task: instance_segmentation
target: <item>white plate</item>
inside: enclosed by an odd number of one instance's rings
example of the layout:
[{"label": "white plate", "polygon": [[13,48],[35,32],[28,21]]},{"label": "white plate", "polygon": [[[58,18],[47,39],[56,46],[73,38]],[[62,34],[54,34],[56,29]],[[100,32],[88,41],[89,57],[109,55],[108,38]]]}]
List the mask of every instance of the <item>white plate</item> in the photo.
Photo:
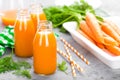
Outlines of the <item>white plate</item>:
[{"label": "white plate", "polygon": [[[55,5],[61,5],[59,6],[66,5],[70,5],[74,3],[75,1],[80,2],[80,0],[55,0]],[[102,4],[101,0],[84,0],[89,3],[87,4],[89,4],[95,9],[99,7],[100,7],[101,3]]]},{"label": "white plate", "polygon": [[[88,50],[99,59],[107,65],[113,69],[117,69],[120,68],[120,56],[112,56],[108,53],[98,47],[91,42],[79,33],[76,31],[77,23],[75,22],[67,22],[63,24],[63,27],[72,35],[73,39],[81,45],[86,49]],[[116,24],[118,22],[120,22],[120,17],[117,17],[113,20],[117,20]],[[113,19],[112,18],[113,17],[109,18],[109,19]]]}]

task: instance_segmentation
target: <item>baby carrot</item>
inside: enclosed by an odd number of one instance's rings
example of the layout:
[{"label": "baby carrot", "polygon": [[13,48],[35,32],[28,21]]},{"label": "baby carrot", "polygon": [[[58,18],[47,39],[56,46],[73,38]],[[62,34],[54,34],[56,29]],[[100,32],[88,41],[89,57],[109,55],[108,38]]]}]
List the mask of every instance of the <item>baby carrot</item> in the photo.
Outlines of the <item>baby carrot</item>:
[{"label": "baby carrot", "polygon": [[96,44],[99,48],[104,49],[105,48],[103,44],[99,43],[96,43]]},{"label": "baby carrot", "polygon": [[120,28],[113,22],[109,20],[105,20],[104,22],[110,25],[119,35],[120,37]]},{"label": "baby carrot", "polygon": [[120,42],[120,36],[115,32],[117,31],[114,31],[110,25],[106,23],[101,23],[102,30],[107,34],[113,38],[117,41]]},{"label": "baby carrot", "polygon": [[103,51],[112,56],[117,56],[109,51],[107,50],[109,49],[104,48],[106,49],[102,49]]},{"label": "baby carrot", "polygon": [[120,56],[120,48],[116,46],[111,46],[107,45],[105,46],[108,50],[109,51],[115,55]]},{"label": "baby carrot", "polygon": [[80,30],[81,30],[92,39],[96,41],[95,37],[94,37],[92,32],[88,26],[86,22],[87,21],[81,21],[80,24]]},{"label": "baby carrot", "polygon": [[118,46],[119,45],[118,42],[113,39],[113,38],[107,36],[105,37],[104,38],[104,45],[105,45]]},{"label": "baby carrot", "polygon": [[102,44],[106,45],[117,46],[120,44],[118,42],[111,37],[105,33],[103,31],[104,43]]},{"label": "baby carrot", "polygon": [[89,40],[93,43],[95,44],[95,41],[93,40],[88,36],[81,30],[77,30],[79,33]]},{"label": "baby carrot", "polygon": [[103,43],[104,42],[103,35],[101,29],[101,27],[98,22],[95,16],[91,13],[87,13],[86,16],[85,21],[86,19],[86,22],[90,28],[93,33],[93,35],[97,40],[98,43]]}]

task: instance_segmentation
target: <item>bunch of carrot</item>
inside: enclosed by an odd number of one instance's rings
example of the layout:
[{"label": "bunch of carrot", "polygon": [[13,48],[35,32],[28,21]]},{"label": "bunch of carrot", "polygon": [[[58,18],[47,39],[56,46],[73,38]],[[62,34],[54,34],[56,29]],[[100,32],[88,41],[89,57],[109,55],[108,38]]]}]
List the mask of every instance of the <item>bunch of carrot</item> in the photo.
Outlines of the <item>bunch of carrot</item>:
[{"label": "bunch of carrot", "polygon": [[104,22],[98,22],[98,21],[95,16],[96,15],[94,15],[91,13],[87,13],[85,19],[85,20],[80,22],[80,27],[77,31],[81,34],[88,39],[97,46],[102,49],[105,50],[109,51],[112,55],[120,56],[120,29],[118,28],[119,27],[114,24],[116,23],[112,23],[114,22],[107,20],[102,21]]}]

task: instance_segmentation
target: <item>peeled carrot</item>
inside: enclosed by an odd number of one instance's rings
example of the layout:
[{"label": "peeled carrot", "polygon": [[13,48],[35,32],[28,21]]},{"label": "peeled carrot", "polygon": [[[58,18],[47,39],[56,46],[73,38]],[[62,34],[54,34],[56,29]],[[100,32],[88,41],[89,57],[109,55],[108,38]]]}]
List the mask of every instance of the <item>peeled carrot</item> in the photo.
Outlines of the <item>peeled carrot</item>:
[{"label": "peeled carrot", "polygon": [[120,44],[118,42],[111,37],[105,33],[103,31],[104,43],[102,44],[106,45],[117,46]]},{"label": "peeled carrot", "polygon": [[101,27],[97,21],[96,17],[91,13],[87,13],[86,15],[86,19],[85,17],[87,25],[89,26],[91,31],[93,32],[93,36],[96,38],[98,43],[103,43],[104,42],[103,35],[101,29]]},{"label": "peeled carrot", "polygon": [[80,30],[81,30],[92,39],[96,41],[95,37],[94,37],[92,32],[88,26],[86,22],[87,21],[81,21],[80,24]]},{"label": "peeled carrot", "polygon": [[109,49],[102,49],[103,51],[112,56],[117,56],[109,51],[107,50]]},{"label": "peeled carrot", "polygon": [[106,23],[101,23],[102,30],[107,34],[113,38],[117,41],[120,42],[120,36],[115,32],[117,31],[114,31],[110,25]]},{"label": "peeled carrot", "polygon": [[113,22],[109,20],[105,20],[104,22],[110,25],[119,35],[120,37],[120,28]]},{"label": "peeled carrot", "polygon": [[93,40],[88,36],[81,30],[77,30],[79,33],[89,40],[93,43],[95,44],[95,41]]},{"label": "peeled carrot", "polygon": [[105,48],[103,44],[99,43],[96,43],[96,44],[99,48],[104,49]]},{"label": "peeled carrot", "polygon": [[103,31],[102,30],[103,36],[107,37],[105,36],[110,36],[107,34]]},{"label": "peeled carrot", "polygon": [[106,45],[106,47],[109,51],[115,55],[120,56],[120,48],[116,46],[112,46]]},{"label": "peeled carrot", "polygon": [[105,45],[118,46],[119,45],[118,42],[113,39],[114,38],[108,37],[104,37],[104,45]]}]

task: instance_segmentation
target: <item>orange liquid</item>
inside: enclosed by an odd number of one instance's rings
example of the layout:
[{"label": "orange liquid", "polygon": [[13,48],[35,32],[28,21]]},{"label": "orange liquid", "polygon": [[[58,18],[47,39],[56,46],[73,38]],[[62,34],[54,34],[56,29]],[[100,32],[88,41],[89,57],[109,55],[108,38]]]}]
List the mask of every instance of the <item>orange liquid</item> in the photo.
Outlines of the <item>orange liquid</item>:
[{"label": "orange liquid", "polygon": [[14,31],[15,33],[15,53],[17,56],[24,57],[31,57],[33,54],[33,45],[32,42],[33,44],[33,39],[35,34],[34,25],[32,21],[33,20],[27,20],[27,22],[26,23],[22,21],[17,20]]},{"label": "orange liquid", "polygon": [[[46,20],[46,17],[44,13],[39,14],[38,15],[36,14],[31,14],[31,17],[35,26],[35,30],[37,30],[38,24],[40,20]],[[39,20],[39,21],[38,22],[38,20]]]},{"label": "orange liquid", "polygon": [[40,31],[42,32],[37,32],[35,38],[33,42],[33,50],[34,54],[33,52],[34,62],[34,71],[39,74],[45,74],[45,75],[54,73],[56,69],[56,40],[53,33],[51,32],[45,32],[47,33]]},{"label": "orange liquid", "polygon": [[14,25],[16,19],[17,11],[18,10],[11,10],[2,12],[4,15],[2,17],[2,23],[7,26],[8,25]]}]

